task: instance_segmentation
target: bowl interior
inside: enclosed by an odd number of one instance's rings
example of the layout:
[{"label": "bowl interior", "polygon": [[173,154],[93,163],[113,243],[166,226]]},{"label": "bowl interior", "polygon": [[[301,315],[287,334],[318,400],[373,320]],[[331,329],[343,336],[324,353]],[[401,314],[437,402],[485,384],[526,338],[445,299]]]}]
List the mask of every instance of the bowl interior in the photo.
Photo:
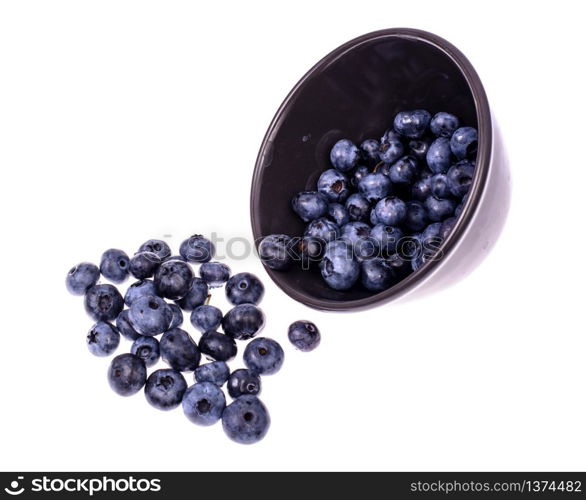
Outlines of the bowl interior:
[{"label": "bowl interior", "polygon": [[[329,152],[333,144],[341,138],[349,138],[357,144],[368,138],[379,139],[385,130],[392,126],[393,117],[398,111],[422,108],[434,113],[443,110],[456,114],[465,125],[477,127],[476,108],[472,92],[462,72],[452,58],[434,44],[417,37],[389,34],[358,39],[339,48],[320,61],[296,86],[281,107],[266,136],[257,161],[252,197],[253,230],[256,241],[269,234],[280,233],[296,236],[303,234],[305,225],[291,209],[290,200],[297,192],[316,189],[316,180],[324,170],[330,168]],[[350,291],[340,292],[330,289],[322,279],[318,268],[306,272],[296,267],[288,272],[275,272],[267,269],[272,278],[286,291],[295,290],[297,299],[310,298],[314,300],[349,302],[376,295],[358,287]]]}]

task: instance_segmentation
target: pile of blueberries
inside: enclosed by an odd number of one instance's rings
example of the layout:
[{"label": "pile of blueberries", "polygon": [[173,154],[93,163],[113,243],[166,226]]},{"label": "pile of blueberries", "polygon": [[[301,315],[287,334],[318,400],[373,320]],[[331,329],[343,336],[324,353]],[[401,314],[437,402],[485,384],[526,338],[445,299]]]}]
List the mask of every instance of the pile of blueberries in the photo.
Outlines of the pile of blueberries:
[{"label": "pile of blueberries", "polygon": [[[284,360],[284,351],[277,341],[264,337],[256,337],[265,325],[265,316],[258,306],[264,294],[264,286],[255,275],[248,273],[231,274],[230,268],[224,263],[211,261],[215,252],[213,242],[200,235],[193,235],[181,244],[179,256],[173,256],[170,248],[164,241],[155,239],[145,242],[131,259],[120,249],[108,249],[102,256],[100,266],[84,262],[72,268],[66,278],[66,287],[73,295],[84,295],[85,310],[96,322],[87,335],[87,345],[91,353],[97,356],[109,356],[119,347],[121,335],[132,343],[130,352],[113,357],[108,372],[109,384],[114,391],[123,396],[133,395],[143,388],[146,399],[154,407],[161,410],[170,410],[181,405],[186,416],[193,423],[205,426],[212,425],[221,419],[224,431],[234,441],[245,444],[257,442],[265,436],[271,423],[267,409],[257,396],[261,390],[261,376],[279,372]],[[292,344],[301,351],[312,351],[320,343],[320,332],[312,322],[296,321],[289,327],[288,336]],[[210,304],[211,290],[223,286],[228,300],[234,307],[224,315],[218,308]],[[227,363],[236,357],[237,341],[249,341],[243,353],[244,367],[231,372]],[[122,283],[131,275],[138,280],[130,285],[123,297],[114,285],[98,283],[100,275],[116,285]],[[182,326],[185,312],[189,312],[190,323],[202,334],[197,344]],[[147,369],[158,363],[160,358],[170,367],[153,370],[147,377]],[[196,382],[189,387],[182,372],[192,372]],[[227,406],[222,386],[226,383],[232,402]],[[199,264],[199,276],[195,276],[192,263]],[[203,355],[211,362],[199,364]]]},{"label": "pile of blueberries", "polygon": [[303,236],[292,237],[285,234],[273,234],[264,238],[259,245],[259,255],[267,267],[277,270],[287,270],[298,260],[306,270],[318,263],[324,281],[334,290],[346,290],[360,284],[369,291],[380,292],[390,287],[438,255],[439,246],[452,230],[462,210],[473,180],[478,137],[476,128],[461,125],[459,119],[451,113],[439,112],[433,116],[426,110],[401,111],[395,116],[392,128],[386,131],[380,141],[368,138],[357,147],[351,140],[343,139],[335,143],[330,153],[331,168],[323,172],[319,178],[316,191],[299,192],[292,200],[292,209],[307,224]]}]

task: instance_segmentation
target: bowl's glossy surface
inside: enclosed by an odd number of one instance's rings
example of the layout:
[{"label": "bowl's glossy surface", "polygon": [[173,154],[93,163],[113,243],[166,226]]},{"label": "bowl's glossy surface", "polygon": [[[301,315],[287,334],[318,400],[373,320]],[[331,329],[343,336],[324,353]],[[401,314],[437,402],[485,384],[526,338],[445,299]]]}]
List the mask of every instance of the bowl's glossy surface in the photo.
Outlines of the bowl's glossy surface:
[{"label": "bowl's glossy surface", "polygon": [[369,137],[379,138],[391,125],[394,115],[401,110],[423,108],[433,113],[442,110],[457,114],[464,125],[478,127],[479,137],[476,173],[467,203],[451,235],[441,246],[442,257],[430,262],[388,290],[376,294],[359,288],[344,292],[333,291],[324,283],[318,270],[303,271],[297,267],[287,272],[267,271],[273,280],[291,297],[312,307],[330,310],[360,309],[403,296],[427,283],[430,290],[466,275],[484,256],[498,237],[508,208],[509,190],[508,169],[494,130],[487,98],[479,78],[472,66],[459,50],[440,37],[420,30],[397,28],[367,34],[351,41],[336,49],[313,67],[297,84],[282,104],[268,130],[259,152],[252,184],[251,203],[252,228],[256,244],[267,234],[283,233],[295,236],[303,234],[304,224],[291,209],[290,200],[298,191],[315,190],[315,183],[321,172],[330,167],[329,150],[339,138],[350,138],[357,144]]}]

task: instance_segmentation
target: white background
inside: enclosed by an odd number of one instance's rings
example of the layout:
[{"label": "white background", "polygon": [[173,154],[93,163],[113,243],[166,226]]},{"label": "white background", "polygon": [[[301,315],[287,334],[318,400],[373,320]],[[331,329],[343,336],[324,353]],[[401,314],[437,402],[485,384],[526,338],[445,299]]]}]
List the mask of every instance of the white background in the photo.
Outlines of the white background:
[{"label": "white background", "polygon": [[[576,2],[468,5],[446,2],[278,2],[18,1],[0,3],[0,149],[2,230],[0,300],[2,315],[0,326],[0,470],[585,470],[586,444],[584,285],[585,130],[583,28]],[[293,319],[310,318],[320,326],[324,338],[320,349],[307,355],[287,347],[286,365],[278,375],[265,378],[262,398],[270,409],[273,423],[266,440],[247,448],[225,438],[220,425],[204,429],[187,422],[180,409],[167,414],[150,408],[141,394],[124,399],[110,391],[106,379],[107,361],[88,354],[84,337],[92,322],[83,312],[82,299],[66,294],[64,279],[69,267],[82,260],[96,261],[105,248],[120,247],[131,253],[147,238],[168,234],[176,252],[180,241],[193,232],[249,237],[249,183],[260,141],[281,100],[308,68],[336,46],[362,33],[393,26],[419,27],[446,37],[466,54],[479,72],[508,146],[513,178],[513,201],[506,229],[492,254],[469,278],[444,292],[421,300],[384,306],[362,314],[322,314],[291,301],[269,281],[258,261],[230,262],[234,270],[250,270],[265,278],[266,334],[286,343],[286,328]]]}]

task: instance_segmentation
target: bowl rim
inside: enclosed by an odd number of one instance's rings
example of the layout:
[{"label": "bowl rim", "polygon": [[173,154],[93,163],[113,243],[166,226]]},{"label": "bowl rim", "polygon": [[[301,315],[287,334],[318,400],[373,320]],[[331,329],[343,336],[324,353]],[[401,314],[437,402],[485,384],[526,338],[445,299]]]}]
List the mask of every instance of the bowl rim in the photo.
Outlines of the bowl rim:
[{"label": "bowl rim", "polygon": [[261,234],[257,206],[260,195],[261,186],[260,179],[263,169],[264,158],[271,146],[271,138],[298,94],[314,75],[350,51],[360,46],[380,39],[397,38],[427,43],[440,51],[452,61],[461,73],[471,91],[476,110],[478,137],[478,149],[474,179],[462,211],[449,235],[437,250],[443,254],[441,258],[428,261],[415,271],[388,289],[364,298],[344,301],[318,298],[299,291],[280,280],[283,271],[276,271],[263,265],[265,270],[276,285],[293,299],[315,309],[329,311],[356,311],[369,308],[401,297],[412,291],[435,273],[453,252],[467,231],[483,197],[491,167],[493,139],[492,120],[488,100],[479,76],[470,62],[459,49],[443,38],[430,32],[412,28],[389,28],[364,34],[341,45],[326,55],[305,73],[284,99],[273,118],[262,141],[256,161],[252,181],[250,201],[251,222],[255,245],[257,249],[262,237],[268,236]]}]

